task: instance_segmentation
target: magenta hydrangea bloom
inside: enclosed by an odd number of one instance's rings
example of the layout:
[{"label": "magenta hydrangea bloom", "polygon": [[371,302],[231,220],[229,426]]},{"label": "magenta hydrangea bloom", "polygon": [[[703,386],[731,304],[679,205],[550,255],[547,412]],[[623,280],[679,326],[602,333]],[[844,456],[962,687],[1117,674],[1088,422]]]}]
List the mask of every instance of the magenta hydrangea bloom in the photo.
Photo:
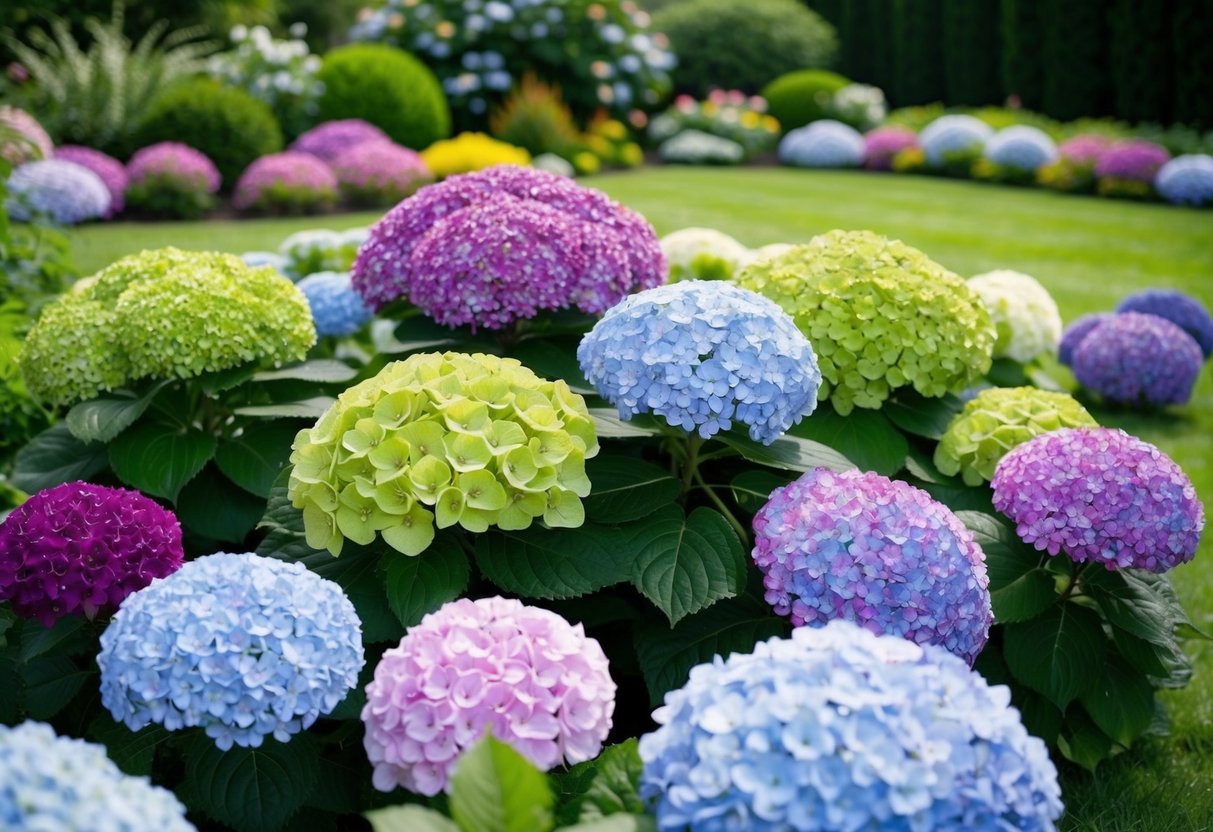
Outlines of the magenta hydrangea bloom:
[{"label": "magenta hydrangea bloom", "polygon": [[1109,137],[1098,134],[1080,134],[1061,142],[1058,146],[1058,152],[1061,157],[1075,164],[1087,166],[1094,166],[1113,143]]},{"label": "magenta hydrangea bloom", "polygon": [[894,125],[875,128],[864,135],[863,167],[872,170],[891,170],[893,157],[899,152],[917,144],[917,135],[915,131],[907,127]]},{"label": "magenta hydrangea bloom", "polygon": [[1204,524],[1204,512],[1191,481],[1179,466],[1157,447],[1115,428],[1072,428],[1045,433],[1018,446],[1001,459],[992,482],[994,507],[1015,522],[1020,539],[1054,556],[1062,552],[1075,562],[1099,562],[1108,569],[1132,567],[1160,573],[1194,558]]},{"label": "magenta hydrangea bloom", "polygon": [[820,626],[834,619],[848,619],[876,634],[896,635],[921,644],[936,644],[972,663],[987,641],[992,615],[984,553],[958,517],[919,488],[872,473],[853,470],[839,473],[818,467],[774,492],[754,520],[755,546],[752,557],[764,574],[765,597],[779,615],[789,615],[795,626]]},{"label": "magenta hydrangea bloom", "polygon": [[250,164],[242,173],[234,188],[233,205],[239,209],[308,209],[332,203],[337,195],[337,179],[328,165],[313,155],[292,151],[264,155]]},{"label": "magenta hydrangea bloom", "polygon": [[462,599],[446,604],[410,629],[398,646],[385,652],[367,689],[367,702],[361,714],[366,727],[364,745],[374,769],[373,785],[383,792],[399,786],[431,796],[443,790],[462,753],[489,731],[545,771],[565,762],[572,764],[596,757],[610,729],[616,686],[610,676],[607,659],[597,641],[584,635],[582,624],[572,625],[553,612],[525,605],[516,600],[497,597],[477,600]]},{"label": "magenta hydrangea bloom", "polygon": [[40,159],[44,160],[52,158],[53,143],[50,137],[38,121],[26,111],[8,105],[0,107],[0,123],[22,137],[24,141],[14,141],[0,142],[0,157],[15,166],[31,161]]},{"label": "magenta hydrangea bloom", "polygon": [[183,560],[180,525],[173,514],[139,492],[78,482],[72,482],[39,492],[11,512],[0,526],[0,600],[9,600],[18,616],[36,619],[47,628],[66,615],[82,614],[91,618],[100,611],[111,612],[130,594],[179,569]]},{"label": "magenta hydrangea bloom", "polygon": [[361,143],[342,152],[332,160],[332,168],[342,193],[353,200],[393,204],[410,195],[423,185],[433,181],[433,175],[419,154],[390,141],[375,140]]},{"label": "magenta hydrangea bloom", "polygon": [[1094,172],[1097,178],[1109,178],[1146,183],[1152,183],[1158,171],[1171,157],[1169,152],[1159,144],[1143,140],[1130,140],[1114,145],[1101,155],[1095,164]]},{"label": "magenta hydrangea bloom", "polygon": [[127,171],[131,187],[142,184],[147,180],[165,180],[187,184],[192,188],[200,188],[211,194],[218,192],[221,182],[221,175],[212,161],[202,153],[187,145],[176,142],[161,142],[143,148],[135,153],[127,164]]},{"label": "magenta hydrangea bloom", "polygon": [[1112,316],[1112,313],[1088,313],[1073,320],[1064,330],[1059,344],[1058,355],[1060,361],[1067,366],[1071,365],[1074,351],[1084,338],[1100,324]]},{"label": "magenta hydrangea bloom", "polygon": [[332,162],[345,151],[359,144],[370,141],[391,142],[390,137],[380,129],[362,119],[345,119],[325,122],[304,132],[290,145],[289,150],[309,154],[327,162]]},{"label": "magenta hydrangea bloom", "polygon": [[373,228],[353,267],[353,286],[374,310],[403,296],[440,324],[500,329],[542,311],[574,307],[591,314],[605,311],[630,293],[662,284],[667,269],[654,229],[643,218],[597,191],[579,186],[568,178],[528,168],[502,165],[429,185],[394,208]]},{"label": "magenta hydrangea bloom", "polygon": [[104,216],[108,218],[121,212],[124,206],[124,198],[129,179],[125,166],[116,159],[102,152],[87,147],[74,145],[66,145],[55,149],[54,158],[72,162],[90,170],[100,178],[110,193],[111,198],[110,207]]},{"label": "magenta hydrangea bloom", "polygon": [[1159,406],[1184,404],[1189,400],[1204,359],[1199,343],[1178,325],[1156,315],[1124,311],[1100,323],[1082,339],[1072,353],[1071,366],[1077,381],[1110,401],[1125,404]]}]

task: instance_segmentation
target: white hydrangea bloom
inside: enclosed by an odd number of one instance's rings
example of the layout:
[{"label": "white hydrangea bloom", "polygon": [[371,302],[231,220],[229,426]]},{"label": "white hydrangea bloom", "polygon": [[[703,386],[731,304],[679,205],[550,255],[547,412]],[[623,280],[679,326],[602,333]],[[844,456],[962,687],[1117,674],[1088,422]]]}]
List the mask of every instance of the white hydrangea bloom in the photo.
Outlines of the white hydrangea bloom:
[{"label": "white hydrangea bloom", "polygon": [[994,358],[1007,357],[1024,364],[1042,353],[1056,354],[1061,336],[1063,325],[1057,305],[1048,291],[1034,277],[1011,270],[996,270],[972,277],[968,281],[970,287],[979,295],[995,324],[998,336],[994,351]]},{"label": "white hydrangea bloom", "polygon": [[[728,277],[752,258],[750,250],[732,237],[713,228],[690,227],[675,231],[660,238],[659,243],[668,263],[671,282],[692,278],[711,277]],[[713,261],[721,261],[727,265],[728,274],[700,274],[701,269]]]}]

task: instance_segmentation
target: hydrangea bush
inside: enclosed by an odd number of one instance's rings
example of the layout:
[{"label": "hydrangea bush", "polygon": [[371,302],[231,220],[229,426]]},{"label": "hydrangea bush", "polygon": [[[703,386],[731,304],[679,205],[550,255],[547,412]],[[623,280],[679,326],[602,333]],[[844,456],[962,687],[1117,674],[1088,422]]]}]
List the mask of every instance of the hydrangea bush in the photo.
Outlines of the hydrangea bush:
[{"label": "hydrangea bush", "polygon": [[1203,206],[1213,202],[1213,156],[1205,154],[1184,154],[1168,161],[1160,169],[1154,182],[1155,190],[1170,203]]},{"label": "hydrangea bush", "polygon": [[1093,167],[1104,153],[1110,148],[1113,142],[1109,137],[1101,134],[1081,134],[1072,137],[1058,144],[1058,152],[1061,157],[1073,163]]},{"label": "hydrangea bush", "polygon": [[884,93],[879,87],[860,83],[850,83],[833,93],[826,108],[827,115],[861,131],[870,130],[883,122],[888,112],[887,103]]},{"label": "hydrangea bush", "polygon": [[1003,129],[988,139],[983,149],[983,154],[986,159],[999,166],[1022,172],[1031,172],[1056,160],[1058,156],[1057,146],[1049,136],[1038,128],[1028,125],[1015,125]]},{"label": "hydrangea bush", "polygon": [[277,252],[286,262],[284,273],[294,281],[314,273],[325,271],[345,272],[350,270],[361,246],[367,241],[370,230],[366,228],[352,228],[340,231],[328,229],[310,229],[297,232],[289,236],[280,244]]},{"label": "hydrangea bush", "polygon": [[6,183],[8,193],[4,205],[11,219],[25,222],[44,217],[57,224],[72,225],[106,216],[111,207],[111,197],[104,181],[89,168],[65,160],[50,159],[28,162],[16,168]]},{"label": "hydrangea bush", "polygon": [[125,193],[129,183],[129,178],[125,166],[116,159],[102,152],[86,147],[74,145],[65,145],[55,149],[54,158],[76,164],[89,169],[99,177],[105,185],[110,195],[110,205],[103,217],[108,218],[120,213],[124,207]]},{"label": "hydrangea bush", "polygon": [[344,151],[333,160],[332,167],[343,197],[356,204],[392,205],[409,196],[423,185],[433,181],[433,175],[419,154],[389,141],[363,142]]},{"label": "hydrangea bush", "polygon": [[307,299],[318,336],[323,337],[340,337],[354,334],[371,319],[372,313],[353,289],[349,273],[325,271],[313,273],[299,282],[297,286]]},{"label": "hydrangea bush", "polygon": [[674,282],[685,279],[726,279],[732,277],[738,267],[748,262],[752,256],[750,250],[732,237],[718,230],[707,228],[690,227],[677,230],[662,237],[659,243],[669,268],[669,281]]},{"label": "hydrangea bush", "polygon": [[262,156],[245,169],[236,184],[233,195],[233,204],[237,209],[267,212],[299,213],[319,210],[330,206],[336,201],[338,186],[337,178],[327,164],[310,154],[289,151]]},{"label": "hydrangea bush", "polygon": [[1006,357],[1018,362],[1025,363],[1042,354],[1056,354],[1062,334],[1063,324],[1057,305],[1048,291],[1034,277],[1010,270],[997,270],[974,276],[968,280],[968,285],[977,293],[995,325],[997,336],[993,354],[995,358]]},{"label": "hydrangea bush", "polygon": [[865,146],[862,134],[854,128],[835,120],[826,119],[817,121],[786,133],[779,145],[779,158],[782,163],[799,167],[830,168],[857,167],[863,162]]},{"label": "hydrangea bush", "polygon": [[779,122],[767,113],[767,102],[761,96],[748,96],[738,90],[716,90],[709,91],[707,99],[697,100],[688,95],[679,95],[671,107],[651,120],[648,126],[648,138],[656,144],[661,144],[686,130],[694,130],[730,140],[741,146],[747,157],[773,149],[777,143],[780,127]]},{"label": "hydrangea bush", "polygon": [[1116,308],[1117,313],[1131,312],[1154,315],[1168,320],[1181,328],[1196,341],[1206,359],[1213,355],[1213,317],[1198,299],[1176,290],[1158,289],[1147,289],[1126,297]]},{"label": "hydrangea bush", "polygon": [[126,199],[130,207],[153,213],[183,218],[197,217],[212,206],[221,183],[220,173],[212,161],[202,153],[184,144],[173,142],[161,142],[138,150],[128,162],[127,169],[129,180]]},{"label": "hydrangea bush", "polygon": [[1163,146],[1146,140],[1134,139],[1116,143],[1100,156],[1094,167],[1098,192],[1103,195],[1141,197],[1149,196],[1152,192],[1154,180],[1162,167],[1172,156]]},{"label": "hydrangea bush", "polygon": [[324,87],[318,78],[321,62],[319,56],[311,54],[307,43],[300,37],[275,39],[266,27],[237,25],[230,30],[229,37],[235,48],[209,58],[207,69],[211,75],[230,85],[242,88],[269,105],[283,130],[288,136],[297,136],[311,126],[319,109],[318,102]]},{"label": "hydrangea bush", "polygon": [[730,165],[742,163],[746,156],[744,147],[735,141],[698,130],[686,129],[661,143],[658,149],[659,156],[663,162],[670,164],[703,165]]},{"label": "hydrangea bush", "polygon": [[17,140],[12,139],[0,141],[0,158],[15,167],[31,161],[51,159],[55,147],[50,137],[38,121],[26,111],[8,105],[0,106],[0,127],[6,128],[16,134]]},{"label": "hydrangea bush", "polygon": [[1093,328],[1074,348],[1071,357],[1071,368],[1080,383],[1109,401],[1129,405],[1163,406],[1185,404],[1190,398],[1204,358],[1197,340],[1175,324],[1156,315],[1125,311],[1110,317]]},{"label": "hydrangea bush", "polygon": [[900,152],[917,144],[917,135],[912,129],[895,125],[875,128],[864,135],[863,167],[872,170],[891,170],[893,158]]},{"label": "hydrangea bush", "polygon": [[290,146],[289,150],[313,155],[330,164],[340,156],[358,145],[371,142],[391,142],[390,137],[379,128],[363,120],[351,118],[324,122],[302,133]]},{"label": "hydrangea bush", "polygon": [[1109,318],[1112,314],[1099,312],[1082,315],[1070,322],[1063,331],[1058,348],[1059,361],[1068,366],[1072,364],[1074,350],[1091,331]]},{"label": "hydrangea bush", "polygon": [[972,116],[955,114],[941,116],[924,127],[919,136],[919,143],[923,150],[928,165],[934,168],[944,167],[954,157],[970,157],[980,155],[985,144],[994,134],[994,130],[984,122]]}]

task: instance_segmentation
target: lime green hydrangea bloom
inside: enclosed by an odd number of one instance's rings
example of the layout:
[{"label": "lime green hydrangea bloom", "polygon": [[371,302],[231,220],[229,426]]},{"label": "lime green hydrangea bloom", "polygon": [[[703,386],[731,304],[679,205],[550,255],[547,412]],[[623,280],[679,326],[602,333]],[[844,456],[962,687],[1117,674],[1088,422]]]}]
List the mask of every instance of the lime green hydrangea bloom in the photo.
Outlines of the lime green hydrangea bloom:
[{"label": "lime green hydrangea bloom", "polygon": [[1032,387],[986,389],[973,398],[951,422],[936,449],[933,461],[939,470],[948,475],[961,474],[966,484],[974,486],[990,481],[1000,460],[1013,448],[1041,434],[1064,428],[1097,426],[1097,422],[1080,403],[1068,394],[1047,391]]},{"label": "lime green hydrangea bloom", "polygon": [[234,255],[164,248],[125,257],[84,281],[46,307],[27,337],[20,359],[25,382],[35,397],[50,405],[69,405],[142,378],[187,378],[256,361],[266,366],[303,359],[316,338],[309,307],[301,291],[270,267],[251,268]]},{"label": "lime green hydrangea bloom", "polygon": [[835,230],[776,256],[751,263],[734,279],[738,285],[760,293],[777,302],[793,319],[815,348],[824,379],[818,399],[829,399],[838,413],[846,416],[855,407],[878,409],[894,389],[909,386],[928,398],[961,391],[989,370],[996,331],[986,310],[965,281],[912,247],[867,231],[844,232]]},{"label": "lime green hydrangea bloom", "polygon": [[300,431],[294,442],[288,492],[294,506],[302,510],[308,544],[338,556],[346,539],[365,546],[379,533],[387,544],[407,555],[418,555],[431,543],[436,529],[457,525],[476,533],[494,525],[507,530],[525,529],[538,518],[551,527],[577,527],[585,520],[581,499],[591,491],[584,461],[599,452],[594,425],[583,400],[562,381],[545,381],[514,359],[449,352],[418,354],[386,366],[379,374],[345,391],[314,427]]}]

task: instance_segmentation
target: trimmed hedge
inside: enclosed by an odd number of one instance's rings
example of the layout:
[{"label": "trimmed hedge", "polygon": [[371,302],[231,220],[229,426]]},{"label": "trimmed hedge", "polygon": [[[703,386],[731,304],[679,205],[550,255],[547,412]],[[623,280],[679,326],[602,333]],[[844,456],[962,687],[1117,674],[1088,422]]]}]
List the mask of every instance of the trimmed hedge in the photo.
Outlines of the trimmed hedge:
[{"label": "trimmed hedge", "polygon": [[[782,130],[786,132],[827,116],[829,101],[836,92],[851,83],[846,77],[827,70],[799,70],[779,77],[763,88],[761,93],[768,103],[768,110],[780,123]],[[816,100],[819,94],[824,98],[824,102]]]}]

